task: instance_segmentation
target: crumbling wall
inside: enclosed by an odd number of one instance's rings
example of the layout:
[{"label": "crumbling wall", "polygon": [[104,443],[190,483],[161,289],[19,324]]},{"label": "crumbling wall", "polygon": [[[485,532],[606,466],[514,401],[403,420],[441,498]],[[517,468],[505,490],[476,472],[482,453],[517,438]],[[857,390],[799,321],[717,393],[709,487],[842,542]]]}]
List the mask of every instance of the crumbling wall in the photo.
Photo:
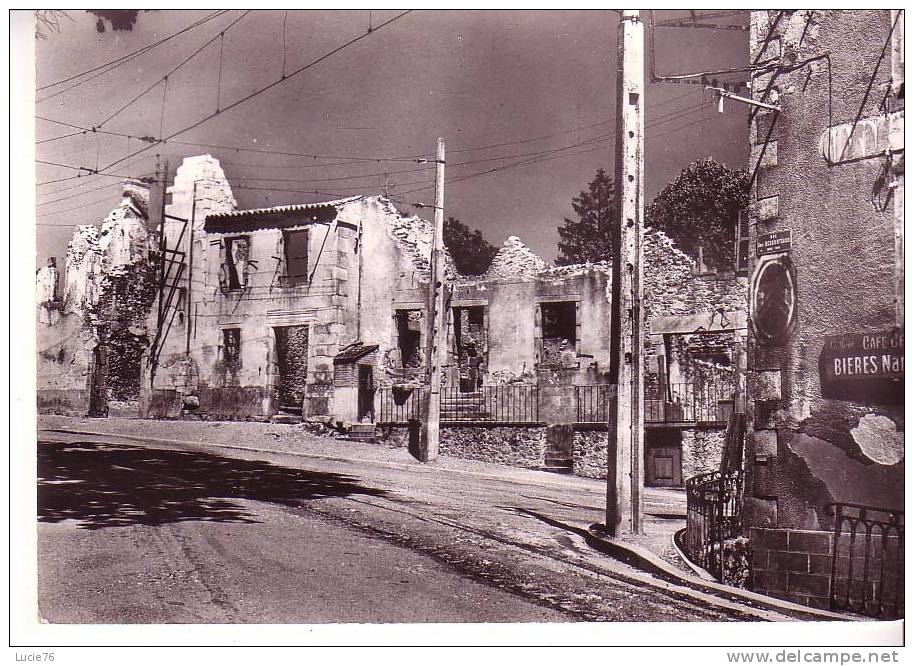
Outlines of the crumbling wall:
[{"label": "crumbling wall", "polygon": [[721,459],[726,437],[726,429],[721,427],[704,427],[700,428],[686,428],[681,431],[682,442],[681,446],[682,454],[681,459],[683,480],[702,474],[720,469]]},{"label": "crumbling wall", "polygon": [[[61,313],[53,318],[39,316],[38,401],[40,410],[85,415],[89,409],[88,396],[91,391],[96,346],[107,346],[107,375],[99,380],[106,388],[105,400],[136,401],[139,396],[141,364],[148,345],[146,322],[156,291],[156,271],[150,255],[156,244],[145,228],[148,211],[148,191],[141,183],[127,182],[121,201],[103,221],[100,228],[86,225],[77,227],[69,244],[66,262],[67,271],[60,303],[51,303]],[[50,274],[38,274],[46,295],[51,293]]]},{"label": "crumbling wall", "polygon": [[[864,390],[843,399],[825,397],[818,363],[828,336],[852,334],[882,335],[904,330],[898,307],[904,299],[897,286],[902,267],[896,238],[903,201],[903,181],[897,168],[903,164],[903,138],[893,130],[893,114],[904,111],[895,53],[887,49],[898,28],[890,10],[752,11],[750,58],[778,58],[783,66],[778,72],[759,72],[752,77],[752,96],[772,101],[769,91],[776,90],[781,113],[757,113],[750,126],[751,167],[760,164],[750,202],[750,270],[755,270],[761,260],[754,256],[759,234],[791,232],[791,246],[787,255],[796,281],[795,324],[783,344],[764,344],[751,335],[748,345],[750,425],[747,438],[749,526],[826,530],[830,519],[824,505],[835,500],[903,509],[903,461],[904,409],[901,389],[893,401]],[[870,442],[876,442],[876,457],[866,452]],[[891,450],[893,455],[880,460],[882,453]]]}]

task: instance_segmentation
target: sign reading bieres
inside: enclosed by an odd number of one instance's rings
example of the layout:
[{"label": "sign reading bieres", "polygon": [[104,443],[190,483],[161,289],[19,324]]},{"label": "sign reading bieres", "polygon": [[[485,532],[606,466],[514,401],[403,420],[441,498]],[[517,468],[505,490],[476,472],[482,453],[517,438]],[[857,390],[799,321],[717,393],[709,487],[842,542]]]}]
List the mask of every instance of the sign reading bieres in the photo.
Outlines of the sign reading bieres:
[{"label": "sign reading bieres", "polygon": [[904,332],[888,332],[882,333],[837,335],[827,337],[821,353],[819,367],[823,397],[866,397],[865,393],[872,393],[871,398],[878,399],[903,394],[904,364]]}]

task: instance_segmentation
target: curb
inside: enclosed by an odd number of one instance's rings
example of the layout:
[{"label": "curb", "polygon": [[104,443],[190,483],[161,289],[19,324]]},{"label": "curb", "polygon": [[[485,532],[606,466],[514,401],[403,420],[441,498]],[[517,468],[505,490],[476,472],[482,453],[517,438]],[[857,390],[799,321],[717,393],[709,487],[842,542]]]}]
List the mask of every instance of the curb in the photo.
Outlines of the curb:
[{"label": "curb", "polygon": [[[387,461],[370,458],[344,457],[298,451],[287,451],[258,447],[247,447],[206,441],[170,439],[166,438],[84,430],[78,430],[61,427],[53,428],[44,428],[38,427],[37,432],[110,437],[140,442],[154,442],[180,446],[200,446],[242,451],[318,459],[335,462],[354,463],[365,462],[392,469],[410,470],[424,472],[437,471],[499,481],[505,483],[527,486],[543,486],[558,489],[576,488],[581,489],[580,485],[558,479],[546,478],[527,481],[504,477],[497,474],[456,469],[425,463],[420,465],[417,460],[415,464]],[[530,472],[536,472],[541,470],[524,470]]]},{"label": "curb", "polygon": [[[588,544],[603,553],[676,584],[691,588],[718,597],[722,596],[769,610],[794,616],[804,620],[867,622],[866,618],[817,609],[731,586],[685,574],[646,549],[636,545],[622,542],[606,536],[601,525],[594,524],[582,534]],[[568,529],[579,530],[571,525]]]}]

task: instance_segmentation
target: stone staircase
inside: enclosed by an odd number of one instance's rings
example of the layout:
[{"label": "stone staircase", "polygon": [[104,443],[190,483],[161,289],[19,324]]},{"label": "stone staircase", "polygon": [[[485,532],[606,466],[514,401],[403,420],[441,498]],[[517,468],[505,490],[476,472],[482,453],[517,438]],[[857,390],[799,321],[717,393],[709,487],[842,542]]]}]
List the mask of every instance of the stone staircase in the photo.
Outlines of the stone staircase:
[{"label": "stone staircase", "polygon": [[464,421],[490,418],[491,414],[485,409],[485,399],[482,391],[462,393],[452,393],[442,397],[440,417],[441,421]]},{"label": "stone staircase", "polygon": [[544,464],[540,470],[554,473],[573,474],[573,449],[574,429],[573,425],[560,424],[547,426],[546,431],[546,449],[544,457]]},{"label": "stone staircase", "polygon": [[347,434],[339,439],[345,439],[351,441],[372,442],[376,442],[376,425],[373,423],[354,423]]}]

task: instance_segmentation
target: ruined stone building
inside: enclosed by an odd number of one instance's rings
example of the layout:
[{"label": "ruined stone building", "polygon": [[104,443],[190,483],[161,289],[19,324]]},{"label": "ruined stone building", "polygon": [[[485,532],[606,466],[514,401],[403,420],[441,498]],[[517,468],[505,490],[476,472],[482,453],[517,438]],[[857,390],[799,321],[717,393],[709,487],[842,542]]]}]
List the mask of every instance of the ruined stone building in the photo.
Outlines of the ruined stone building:
[{"label": "ruined stone building", "polygon": [[116,411],[139,398],[143,354],[148,346],[146,318],[156,293],[156,238],[148,229],[149,190],[143,185],[132,181],[125,183],[122,200],[98,227],[78,226],[68,247],[63,284],[54,257],[38,273],[37,378],[37,400],[39,411],[72,414],[106,416],[111,408]]},{"label": "ruined stone building", "polygon": [[[745,523],[750,529],[755,590],[820,607],[852,608],[875,614],[880,594],[887,609],[897,600],[888,597],[904,586],[897,567],[903,506],[904,450],[904,227],[904,99],[903,12],[883,10],[818,11],[759,11],[751,13],[750,60],[774,64],[753,74],[752,97],[779,106],[781,111],[759,110],[752,115],[750,172],[755,172],[750,213],[751,327],[748,358],[749,388]],[[844,536],[838,544],[838,558],[833,561],[836,516],[851,515],[859,533],[851,551]],[[864,581],[865,551],[869,554],[869,578]],[[851,522],[838,523],[839,531],[852,532]]]},{"label": "ruined stone building", "polygon": [[[233,419],[305,418],[372,433],[404,439],[407,420],[422,417],[431,225],[419,217],[403,215],[383,196],[356,196],[334,201],[239,210],[218,161],[209,156],[186,157],[167,192],[162,245],[149,239],[146,247],[162,260],[161,282],[145,281],[161,296],[147,305],[142,328],[144,346],[138,410],[144,417]],[[609,266],[603,263],[550,268],[516,237],[509,237],[482,276],[461,275],[445,252],[449,292],[448,340],[442,392],[442,452],[536,468],[552,463],[591,476],[605,476],[605,424],[609,415]],[[733,342],[745,328],[745,279],[729,275],[698,275],[694,263],[661,233],[650,231],[645,240],[649,362],[650,483],[681,486],[686,476],[718,466],[724,425],[732,399]],[[91,228],[82,228],[70,248],[67,282],[95,289],[98,257],[81,249]],[[575,452],[547,452],[543,429],[550,423],[577,423]],[[92,296],[93,302],[108,303],[110,298]],[[68,302],[86,298],[75,292]]]}]

